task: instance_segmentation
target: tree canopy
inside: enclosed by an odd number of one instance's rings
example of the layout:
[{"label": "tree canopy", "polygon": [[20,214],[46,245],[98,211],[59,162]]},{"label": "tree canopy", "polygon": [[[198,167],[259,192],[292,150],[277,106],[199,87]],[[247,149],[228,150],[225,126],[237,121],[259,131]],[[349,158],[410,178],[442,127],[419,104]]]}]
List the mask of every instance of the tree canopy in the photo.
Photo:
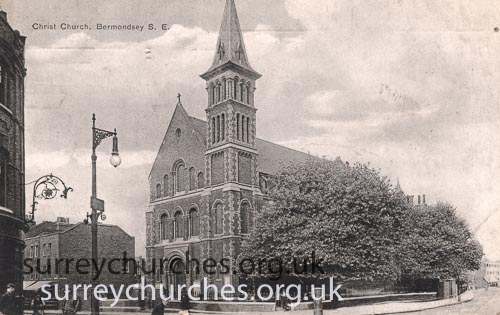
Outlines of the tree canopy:
[{"label": "tree canopy", "polygon": [[481,245],[475,240],[465,220],[457,215],[454,207],[447,203],[439,202],[435,205],[426,205],[410,208],[406,215],[405,236],[402,240],[399,252],[402,273],[421,278],[459,278],[464,271],[478,269],[483,254]]},{"label": "tree canopy", "polygon": [[314,251],[316,255],[324,259],[324,266],[328,268],[327,276],[333,275],[339,278],[368,279],[392,275],[394,252],[401,236],[400,231],[402,213],[405,208],[403,195],[394,189],[388,180],[380,175],[378,171],[361,164],[349,165],[339,159],[332,161],[312,158],[302,164],[291,164],[284,167],[273,179],[269,195],[272,201],[257,216],[256,228],[243,244],[243,252],[251,253],[254,258],[265,258],[278,257],[285,263],[293,264],[293,259],[309,255]]},{"label": "tree canopy", "polygon": [[325,277],[333,276],[339,279],[396,279],[403,271],[433,277],[457,276],[461,270],[477,269],[482,255],[481,247],[473,238],[464,220],[459,218],[452,206],[441,203],[435,206],[414,207],[408,204],[405,195],[376,170],[367,165],[358,163],[351,165],[338,159],[331,161],[311,157],[305,163],[285,165],[272,179],[268,195],[270,202],[257,214],[255,227],[242,244],[242,257],[248,258],[249,252],[254,260],[268,260],[275,258],[290,266],[313,253],[323,259],[322,267],[327,273],[314,276]]}]

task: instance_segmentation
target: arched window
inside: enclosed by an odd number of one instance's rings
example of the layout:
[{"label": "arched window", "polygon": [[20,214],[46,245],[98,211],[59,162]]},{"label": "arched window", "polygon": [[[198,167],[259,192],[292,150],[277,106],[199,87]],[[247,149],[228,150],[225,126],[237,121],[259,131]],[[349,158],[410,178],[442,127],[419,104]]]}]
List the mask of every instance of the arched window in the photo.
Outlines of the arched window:
[{"label": "arched window", "polygon": [[177,162],[177,164],[175,168],[175,172],[176,178],[175,177],[176,192],[181,192],[186,190],[186,184],[185,167],[184,163],[180,161],[181,162]]},{"label": "arched window", "polygon": [[243,102],[244,90],[244,85],[243,80],[240,84],[239,92],[240,92],[239,96],[239,100],[242,102]]},{"label": "arched window", "polygon": [[242,102],[246,104],[247,102],[248,104],[247,97],[247,87],[244,83],[242,86]]},{"label": "arched window", "polygon": [[267,193],[268,184],[266,178],[265,179],[262,175],[260,178],[260,188],[263,193]]},{"label": "arched window", "polygon": [[222,98],[223,100],[227,99],[227,81],[224,77],[222,85]]},{"label": "arched window", "polygon": [[217,84],[217,102],[218,104],[221,100],[221,85],[219,81]]},{"label": "arched window", "polygon": [[190,211],[190,236],[199,236],[200,229],[200,225],[199,216],[198,212],[196,208],[192,208]]},{"label": "arched window", "polygon": [[214,85],[211,86],[211,93],[212,91],[211,95],[212,99],[212,104],[215,104],[216,102],[216,89]]},{"label": "arched window", "polygon": [[223,207],[222,203],[218,203],[215,208],[215,229],[214,229],[216,234],[222,234],[223,232]]},{"label": "arched window", "polygon": [[217,137],[216,142],[219,142],[220,140],[220,118],[219,114],[216,118],[216,125]]},{"label": "arched window", "polygon": [[161,198],[161,188],[162,190],[161,184],[157,184],[156,187],[156,196],[157,200],[159,198]]},{"label": "arched window", "polygon": [[253,103],[251,101],[251,86],[249,85],[247,85],[246,93],[247,103],[249,104]]},{"label": "arched window", "polygon": [[217,280],[221,280],[221,265],[219,264],[217,264],[216,269],[215,279]]},{"label": "arched window", "polygon": [[240,137],[240,115],[238,112],[236,115],[236,128],[237,138],[239,141]]},{"label": "arched window", "polygon": [[0,65],[0,103],[6,107],[9,108],[11,104],[8,104],[7,95],[8,88],[7,87],[7,70],[5,66],[1,64]]},{"label": "arched window", "polygon": [[233,93],[233,99],[237,100],[237,97],[238,93],[237,95],[238,81],[239,81],[238,77],[235,77],[234,81],[233,84],[234,82]]},{"label": "arched window", "polygon": [[7,178],[8,178],[7,174],[8,154],[7,150],[0,148],[0,206],[6,207],[7,205]]},{"label": "arched window", "polygon": [[168,237],[168,218],[167,214],[163,214],[161,217],[160,222],[160,236],[162,240],[167,239]]},{"label": "arched window", "polygon": [[249,130],[250,126],[249,128],[250,124],[250,119],[248,116],[246,119],[246,142],[249,142],[249,137],[250,131],[249,133],[250,128]]},{"label": "arched window", "polygon": [[183,224],[182,219],[182,213],[179,211],[175,213],[174,220],[174,232],[175,238],[182,238],[184,234]]},{"label": "arched window", "polygon": [[204,186],[204,177],[203,172],[199,172],[201,173],[198,173],[197,179],[198,189],[202,189]]},{"label": "arched window", "polygon": [[249,232],[251,224],[251,220],[250,209],[248,202],[244,202],[240,205],[240,209],[241,229],[241,233],[245,234]]},{"label": "arched window", "polygon": [[209,106],[213,105],[212,100],[212,87],[211,85],[207,88],[208,96],[208,104]]},{"label": "arched window", "polygon": [[242,119],[241,126],[241,140],[244,141],[245,141],[245,124],[246,120],[244,115],[242,115],[241,118]]},{"label": "arched window", "polygon": [[215,117],[213,117],[212,120],[212,144],[215,143],[216,137],[216,130]]},{"label": "arched window", "polygon": [[221,140],[222,142],[225,138],[225,115],[223,112],[221,115]]},{"label": "arched window", "polygon": [[164,196],[168,196],[170,195],[169,186],[168,175],[164,175],[163,183],[164,187],[163,188],[164,192]]},{"label": "arched window", "polygon": [[191,167],[189,170],[189,190],[195,190],[196,188],[196,176],[194,167]]}]

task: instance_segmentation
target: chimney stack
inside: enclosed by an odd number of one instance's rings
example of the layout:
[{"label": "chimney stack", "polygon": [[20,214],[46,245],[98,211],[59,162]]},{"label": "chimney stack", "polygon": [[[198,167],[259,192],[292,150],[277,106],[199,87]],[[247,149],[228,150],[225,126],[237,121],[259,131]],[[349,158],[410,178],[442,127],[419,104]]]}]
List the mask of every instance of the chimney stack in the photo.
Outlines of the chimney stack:
[{"label": "chimney stack", "polygon": [[421,203],[426,204],[425,195],[425,194],[422,195],[423,201],[423,202]]},{"label": "chimney stack", "polygon": [[69,217],[57,217],[56,222],[59,223],[69,223]]},{"label": "chimney stack", "polygon": [[418,205],[422,204],[421,203],[421,197],[422,196],[418,195]]},{"label": "chimney stack", "polygon": [[412,195],[408,195],[407,198],[407,203],[411,206],[415,205],[414,204],[414,196]]},{"label": "chimney stack", "polygon": [[7,19],[7,13],[4,11],[0,11],[0,19],[5,20],[3,21],[8,22]]}]

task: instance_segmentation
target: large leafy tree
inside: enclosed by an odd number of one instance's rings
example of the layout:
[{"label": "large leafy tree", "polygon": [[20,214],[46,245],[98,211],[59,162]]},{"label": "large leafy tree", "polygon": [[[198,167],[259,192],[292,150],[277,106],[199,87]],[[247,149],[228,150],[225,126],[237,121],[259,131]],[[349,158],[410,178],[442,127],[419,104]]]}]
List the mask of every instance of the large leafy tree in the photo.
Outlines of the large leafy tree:
[{"label": "large leafy tree", "polygon": [[294,259],[310,255],[314,251],[316,256],[324,259],[322,266],[326,274],[315,274],[321,277],[333,276],[339,279],[369,279],[394,277],[397,273],[394,261],[401,241],[403,221],[406,208],[403,194],[392,186],[387,178],[381,176],[379,172],[367,165],[359,164],[350,165],[338,159],[334,161],[311,158],[302,164],[291,164],[284,167],[273,179],[269,195],[271,201],[257,216],[257,227],[242,244],[242,256],[256,260],[278,258],[289,266],[294,265]]},{"label": "large leafy tree", "polygon": [[416,206],[408,210],[405,222],[405,236],[402,240],[401,249],[398,251],[402,272],[415,278],[448,278],[463,279],[465,272],[478,269],[483,255],[481,245],[474,239],[469,227],[465,220],[457,215],[454,207],[447,203],[440,202],[435,205]]}]

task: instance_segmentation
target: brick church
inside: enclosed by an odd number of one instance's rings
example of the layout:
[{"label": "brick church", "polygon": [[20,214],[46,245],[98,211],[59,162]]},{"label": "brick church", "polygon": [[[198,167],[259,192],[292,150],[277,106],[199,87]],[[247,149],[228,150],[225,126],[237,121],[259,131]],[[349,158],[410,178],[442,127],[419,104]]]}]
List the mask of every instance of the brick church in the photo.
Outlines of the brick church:
[{"label": "brick church", "polygon": [[257,138],[256,133],[257,124],[255,96],[256,81],[262,76],[250,66],[237,14],[234,0],[227,0],[225,6],[213,61],[209,69],[200,76],[206,81],[207,98],[206,121],[191,117],[181,103],[180,97],[149,176],[150,188],[150,203],[146,214],[147,228],[146,254],[148,263],[162,259],[166,262],[161,273],[157,263],[155,276],[151,279],[158,287],[162,285],[197,284],[205,277],[213,284],[220,286],[227,284],[238,285],[238,275],[233,276],[221,271],[221,266],[213,267],[213,275],[198,274],[192,271],[187,274],[183,270],[195,268],[195,263],[186,265],[186,261],[194,258],[201,262],[210,258],[219,261],[223,258],[234,259],[239,255],[241,241],[253,226],[255,215],[266,201],[267,180],[285,163],[303,161],[310,155]]}]

